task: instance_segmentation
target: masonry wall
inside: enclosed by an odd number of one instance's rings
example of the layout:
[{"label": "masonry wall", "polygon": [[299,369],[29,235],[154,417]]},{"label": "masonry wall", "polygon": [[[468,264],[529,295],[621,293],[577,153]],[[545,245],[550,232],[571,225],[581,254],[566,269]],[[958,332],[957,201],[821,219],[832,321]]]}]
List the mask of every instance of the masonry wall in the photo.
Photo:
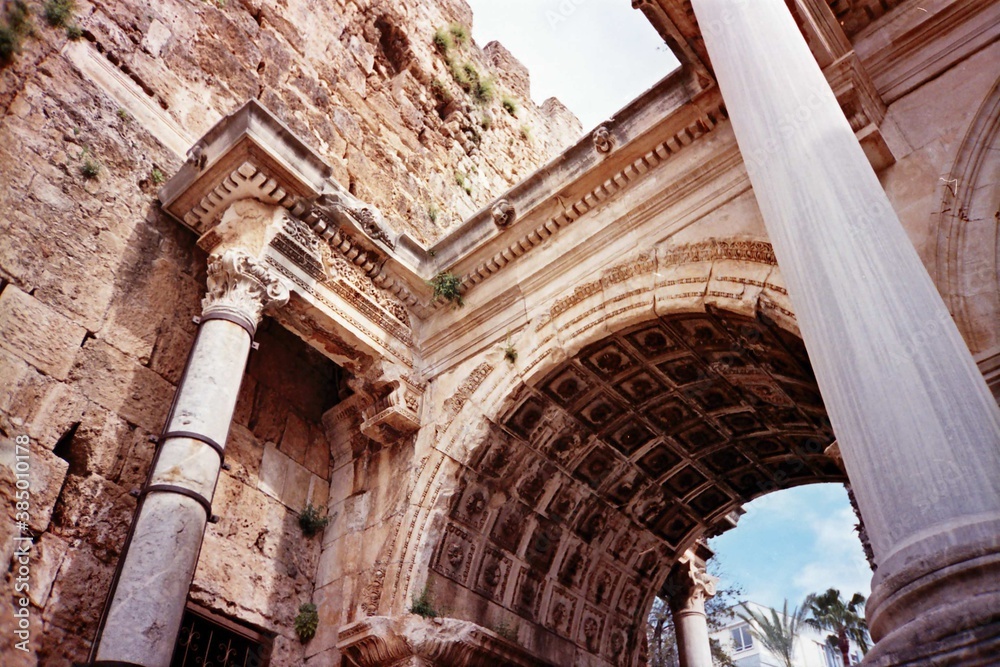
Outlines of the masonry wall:
[{"label": "masonry wall", "polygon": [[[15,622],[9,613],[0,614],[0,664],[61,666],[85,658],[120,550],[154,447],[195,331],[192,317],[199,314],[206,260],[190,233],[160,212],[155,191],[184,161],[155,130],[166,126],[193,140],[250,98],[258,98],[333,166],[335,179],[383,211],[391,225],[427,244],[540,165],[580,133],[578,121],[554,99],[537,108],[529,99],[527,73],[502,46],[453,45],[446,54],[432,42],[436,30],[471,25],[471,12],[461,0],[441,3],[349,2],[79,2],[68,24],[81,28],[79,41],[69,41],[66,28],[47,26],[40,2],[27,2],[34,33],[23,37],[20,52],[0,73],[0,447],[0,559],[5,565],[5,597],[13,591],[18,568],[6,569],[13,555],[16,439],[27,437],[30,455],[30,651],[12,647]],[[299,604],[311,598],[321,540],[304,538],[296,520],[306,503],[325,506],[332,461],[320,417],[344,392],[340,370],[277,325],[263,324],[259,351],[252,354],[227,449],[232,468],[221,476],[213,507],[221,522],[209,526],[191,597],[210,609],[276,636],[273,665],[301,665],[304,651],[291,626]],[[462,72],[466,63],[495,84],[492,100],[478,102],[451,73],[448,57]],[[108,70],[112,86],[66,55],[67,48],[86,49]],[[154,111],[160,119],[156,128],[144,121]]]}]

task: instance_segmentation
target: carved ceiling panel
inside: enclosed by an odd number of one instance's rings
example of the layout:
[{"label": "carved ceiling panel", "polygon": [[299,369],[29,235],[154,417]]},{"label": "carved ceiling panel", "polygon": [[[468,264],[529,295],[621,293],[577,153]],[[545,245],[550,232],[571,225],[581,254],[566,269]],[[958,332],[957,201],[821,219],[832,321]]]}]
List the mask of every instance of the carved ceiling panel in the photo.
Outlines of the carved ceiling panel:
[{"label": "carved ceiling panel", "polygon": [[582,651],[599,654],[611,664],[630,664],[637,648],[641,605],[674,561],[695,538],[726,523],[728,513],[770,490],[811,482],[843,482],[846,477],[833,459],[823,454],[834,438],[802,341],[767,322],[724,313],[677,315],[647,322],[597,342],[549,373],[535,388],[526,388],[468,463],[453,502],[445,535],[436,549],[432,571],[571,641]]}]

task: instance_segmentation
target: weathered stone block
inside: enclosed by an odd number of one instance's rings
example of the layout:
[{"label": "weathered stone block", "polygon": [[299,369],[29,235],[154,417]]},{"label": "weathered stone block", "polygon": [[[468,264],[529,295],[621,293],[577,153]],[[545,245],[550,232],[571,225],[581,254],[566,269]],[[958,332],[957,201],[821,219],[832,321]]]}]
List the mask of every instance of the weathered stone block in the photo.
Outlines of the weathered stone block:
[{"label": "weathered stone block", "polygon": [[35,411],[42,397],[55,385],[55,381],[43,375],[17,355],[0,348],[0,386],[4,386],[4,391],[0,393],[0,423],[7,432],[16,434],[24,429],[31,413]]},{"label": "weathered stone block", "polygon": [[295,413],[291,411],[287,419],[280,446],[281,451],[300,464],[304,463],[306,454],[310,444],[309,425]]},{"label": "weathered stone block", "polygon": [[136,500],[123,488],[96,475],[83,476],[69,475],[53,516],[53,533],[66,539],[77,540],[88,543],[93,554],[105,561],[109,561],[118,555],[135,510]]},{"label": "weathered stone block", "polygon": [[104,412],[101,408],[90,402],[73,386],[63,383],[54,383],[48,389],[37,405],[28,425],[29,435],[47,449],[53,449],[60,438],[68,434],[74,425],[83,422],[89,414],[97,411]]},{"label": "weathered stone block", "polygon": [[113,572],[113,564],[101,561],[84,545],[68,550],[64,557],[42,616],[45,621],[62,628],[71,629],[81,637],[93,637],[104,600],[104,595],[95,592],[108,590]]},{"label": "weathered stone block", "polygon": [[227,462],[231,465],[230,475],[236,479],[256,489],[259,480],[264,449],[264,445],[259,442],[247,428],[238,424],[232,424],[225,448]]},{"label": "weathered stone block", "polygon": [[125,420],[138,425],[149,431],[158,431],[162,426],[174,389],[168,382],[159,375],[134,361],[106,343],[93,338],[86,343],[69,377],[89,389],[89,398],[105,408],[121,415]]},{"label": "weathered stone block", "polygon": [[72,366],[74,358],[86,333],[85,329],[16,287],[9,284],[0,295],[0,345],[20,356],[42,371],[58,379],[64,379]]},{"label": "weathered stone block", "polygon": [[44,608],[50,594],[54,580],[69,547],[68,543],[50,533],[44,533],[35,543],[32,548],[30,601],[38,608]]},{"label": "weathered stone block", "polygon": [[329,469],[330,459],[330,447],[323,429],[317,426],[310,425],[310,442],[305,457],[305,465],[311,472],[324,479],[328,479],[330,475]]},{"label": "weathered stone block", "polygon": [[[11,470],[23,471],[29,484],[30,502],[30,516],[28,524],[34,534],[44,532],[47,528],[69,465],[50,451],[32,441],[27,445],[27,459],[16,458],[24,454],[25,448],[16,446],[14,440],[2,439],[0,443],[0,464]],[[27,469],[23,470],[24,466],[14,468],[19,460],[27,465]]]}]

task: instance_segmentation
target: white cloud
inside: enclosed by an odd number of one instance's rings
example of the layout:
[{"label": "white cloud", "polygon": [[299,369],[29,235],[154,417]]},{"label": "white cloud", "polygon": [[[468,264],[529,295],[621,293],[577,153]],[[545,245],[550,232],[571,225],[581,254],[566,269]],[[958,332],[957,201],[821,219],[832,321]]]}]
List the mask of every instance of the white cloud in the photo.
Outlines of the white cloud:
[{"label": "white cloud", "polygon": [[830,588],[837,588],[846,598],[859,591],[868,597],[872,573],[854,528],[856,519],[850,505],[840,507],[812,523],[810,527],[814,535],[811,560],[800,568],[791,579],[803,598],[807,593],[818,593]]},{"label": "white cloud", "polygon": [[822,592],[831,587],[839,589],[846,597],[858,591],[868,595],[871,575],[859,541],[853,529],[856,520],[842,485],[825,484],[807,486],[769,494],[747,505],[748,512],[734,530],[712,541],[726,573],[743,585],[747,598],[759,603],[780,608],[783,600],[788,599],[790,605],[799,605],[807,594]]}]

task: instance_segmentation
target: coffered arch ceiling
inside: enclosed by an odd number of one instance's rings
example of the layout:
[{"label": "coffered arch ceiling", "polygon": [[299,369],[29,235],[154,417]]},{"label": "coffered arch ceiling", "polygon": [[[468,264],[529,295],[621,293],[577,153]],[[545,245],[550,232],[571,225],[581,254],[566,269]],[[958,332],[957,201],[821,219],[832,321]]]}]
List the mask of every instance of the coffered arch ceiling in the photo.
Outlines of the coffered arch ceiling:
[{"label": "coffered arch ceiling", "polygon": [[728,525],[726,516],[745,503],[772,490],[808,483],[846,481],[843,471],[824,451],[835,439],[801,340],[765,319],[711,310],[660,317],[627,328],[587,347],[549,372],[538,384],[520,389],[461,471],[441,535],[434,549],[429,584],[440,598],[454,601],[450,615],[461,616],[465,608],[482,620],[481,606],[493,607],[494,616],[514,615],[549,630],[530,637],[544,645],[526,647],[558,663],[569,647],[581,659],[628,666],[636,660],[643,615],[674,561],[699,537]]}]

